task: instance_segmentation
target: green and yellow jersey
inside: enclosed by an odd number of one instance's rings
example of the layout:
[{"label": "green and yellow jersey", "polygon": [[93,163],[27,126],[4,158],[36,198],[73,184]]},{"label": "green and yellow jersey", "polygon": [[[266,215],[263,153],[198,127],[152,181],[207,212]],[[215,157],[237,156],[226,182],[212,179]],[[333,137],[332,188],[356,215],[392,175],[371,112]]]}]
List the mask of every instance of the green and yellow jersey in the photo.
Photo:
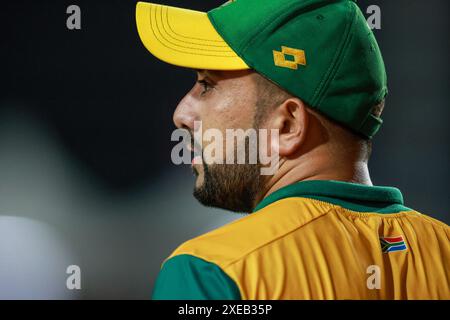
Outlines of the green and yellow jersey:
[{"label": "green and yellow jersey", "polygon": [[303,181],[283,188],[266,197],[251,214],[210,232],[186,242],[176,249],[163,264],[153,292],[153,299],[450,299],[450,228],[445,224],[404,206],[401,192],[396,188],[363,185],[336,181]]}]

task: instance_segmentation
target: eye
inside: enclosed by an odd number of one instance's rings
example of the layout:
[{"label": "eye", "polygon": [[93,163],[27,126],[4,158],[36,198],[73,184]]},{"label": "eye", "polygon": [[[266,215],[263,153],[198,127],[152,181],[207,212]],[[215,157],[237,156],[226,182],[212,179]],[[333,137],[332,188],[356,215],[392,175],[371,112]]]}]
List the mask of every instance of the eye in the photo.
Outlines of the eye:
[{"label": "eye", "polygon": [[205,80],[204,79],[196,81],[203,87],[203,91],[201,92],[201,96],[202,95],[206,94],[209,90],[213,88],[213,86]]}]

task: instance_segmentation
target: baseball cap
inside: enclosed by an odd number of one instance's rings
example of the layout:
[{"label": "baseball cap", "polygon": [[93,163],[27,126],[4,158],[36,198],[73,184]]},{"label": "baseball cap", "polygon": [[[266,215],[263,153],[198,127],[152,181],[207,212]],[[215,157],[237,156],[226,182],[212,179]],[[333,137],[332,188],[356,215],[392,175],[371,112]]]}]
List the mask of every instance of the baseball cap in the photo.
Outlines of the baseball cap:
[{"label": "baseball cap", "polygon": [[382,119],[372,114],[372,108],[383,100],[387,93],[386,72],[378,44],[362,13],[354,1],[346,0],[233,0],[207,12],[198,11],[151,3],[138,2],[136,8],[136,22],[139,35],[144,45],[155,57],[170,64],[194,69],[227,70],[253,69],[323,114],[368,138],[372,138],[382,124]]}]

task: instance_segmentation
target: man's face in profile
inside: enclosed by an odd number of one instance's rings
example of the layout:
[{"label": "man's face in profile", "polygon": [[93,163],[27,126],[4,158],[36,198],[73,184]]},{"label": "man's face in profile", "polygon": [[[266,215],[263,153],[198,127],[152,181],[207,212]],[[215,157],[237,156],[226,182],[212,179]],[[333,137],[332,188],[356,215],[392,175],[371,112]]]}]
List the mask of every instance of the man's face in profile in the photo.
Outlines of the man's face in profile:
[{"label": "man's face in profile", "polygon": [[[189,130],[192,138],[192,149],[196,149],[197,153],[201,155],[201,162],[198,157],[193,160],[192,166],[196,179],[194,190],[194,195],[202,204],[240,212],[252,212],[256,195],[261,187],[263,176],[260,175],[260,163],[249,164],[246,160],[245,164],[227,164],[225,159],[220,163],[214,163],[204,151],[207,145],[215,141],[206,141],[204,136],[194,134],[194,122],[201,122],[202,133],[212,128],[220,131],[225,140],[226,134],[226,129],[246,129],[255,128],[255,117],[258,98],[255,72],[251,70],[225,71],[197,70],[197,82],[179,103],[173,116],[174,123],[177,127]],[[226,141],[223,141],[223,159],[230,153],[235,153],[236,149],[226,150]],[[201,137],[202,141],[195,141],[194,137]],[[236,144],[247,142],[240,140]]]}]

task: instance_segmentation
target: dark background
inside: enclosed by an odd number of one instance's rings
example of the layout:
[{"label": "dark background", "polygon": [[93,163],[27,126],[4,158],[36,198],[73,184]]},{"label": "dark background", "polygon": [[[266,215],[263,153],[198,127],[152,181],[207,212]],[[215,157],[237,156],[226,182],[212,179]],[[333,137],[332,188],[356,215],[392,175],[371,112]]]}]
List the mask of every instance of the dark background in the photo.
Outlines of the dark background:
[{"label": "dark background", "polygon": [[[179,100],[194,82],[194,72],[161,63],[143,47],[135,27],[135,1],[18,1],[3,2],[0,8],[0,279],[0,298],[149,298],[154,280],[161,262],[181,242],[239,217],[223,211],[203,208],[191,196],[193,180],[188,166],[174,166],[170,159],[172,123],[172,114]],[[357,1],[363,12],[372,4],[379,5],[382,13],[381,30],[374,30],[383,54],[388,74],[389,93],[384,114],[384,125],[375,138],[370,168],[374,184],[396,186],[402,190],[406,205],[445,222],[450,223],[448,186],[449,174],[449,63],[448,20],[449,4],[447,0],[397,0],[393,1]],[[82,271],[82,290],[68,291],[65,286],[65,268],[71,264],[79,265]],[[155,1],[155,2],[204,11],[210,10],[225,1],[185,1]],[[68,30],[66,9],[71,3],[81,7],[81,30]]]}]

